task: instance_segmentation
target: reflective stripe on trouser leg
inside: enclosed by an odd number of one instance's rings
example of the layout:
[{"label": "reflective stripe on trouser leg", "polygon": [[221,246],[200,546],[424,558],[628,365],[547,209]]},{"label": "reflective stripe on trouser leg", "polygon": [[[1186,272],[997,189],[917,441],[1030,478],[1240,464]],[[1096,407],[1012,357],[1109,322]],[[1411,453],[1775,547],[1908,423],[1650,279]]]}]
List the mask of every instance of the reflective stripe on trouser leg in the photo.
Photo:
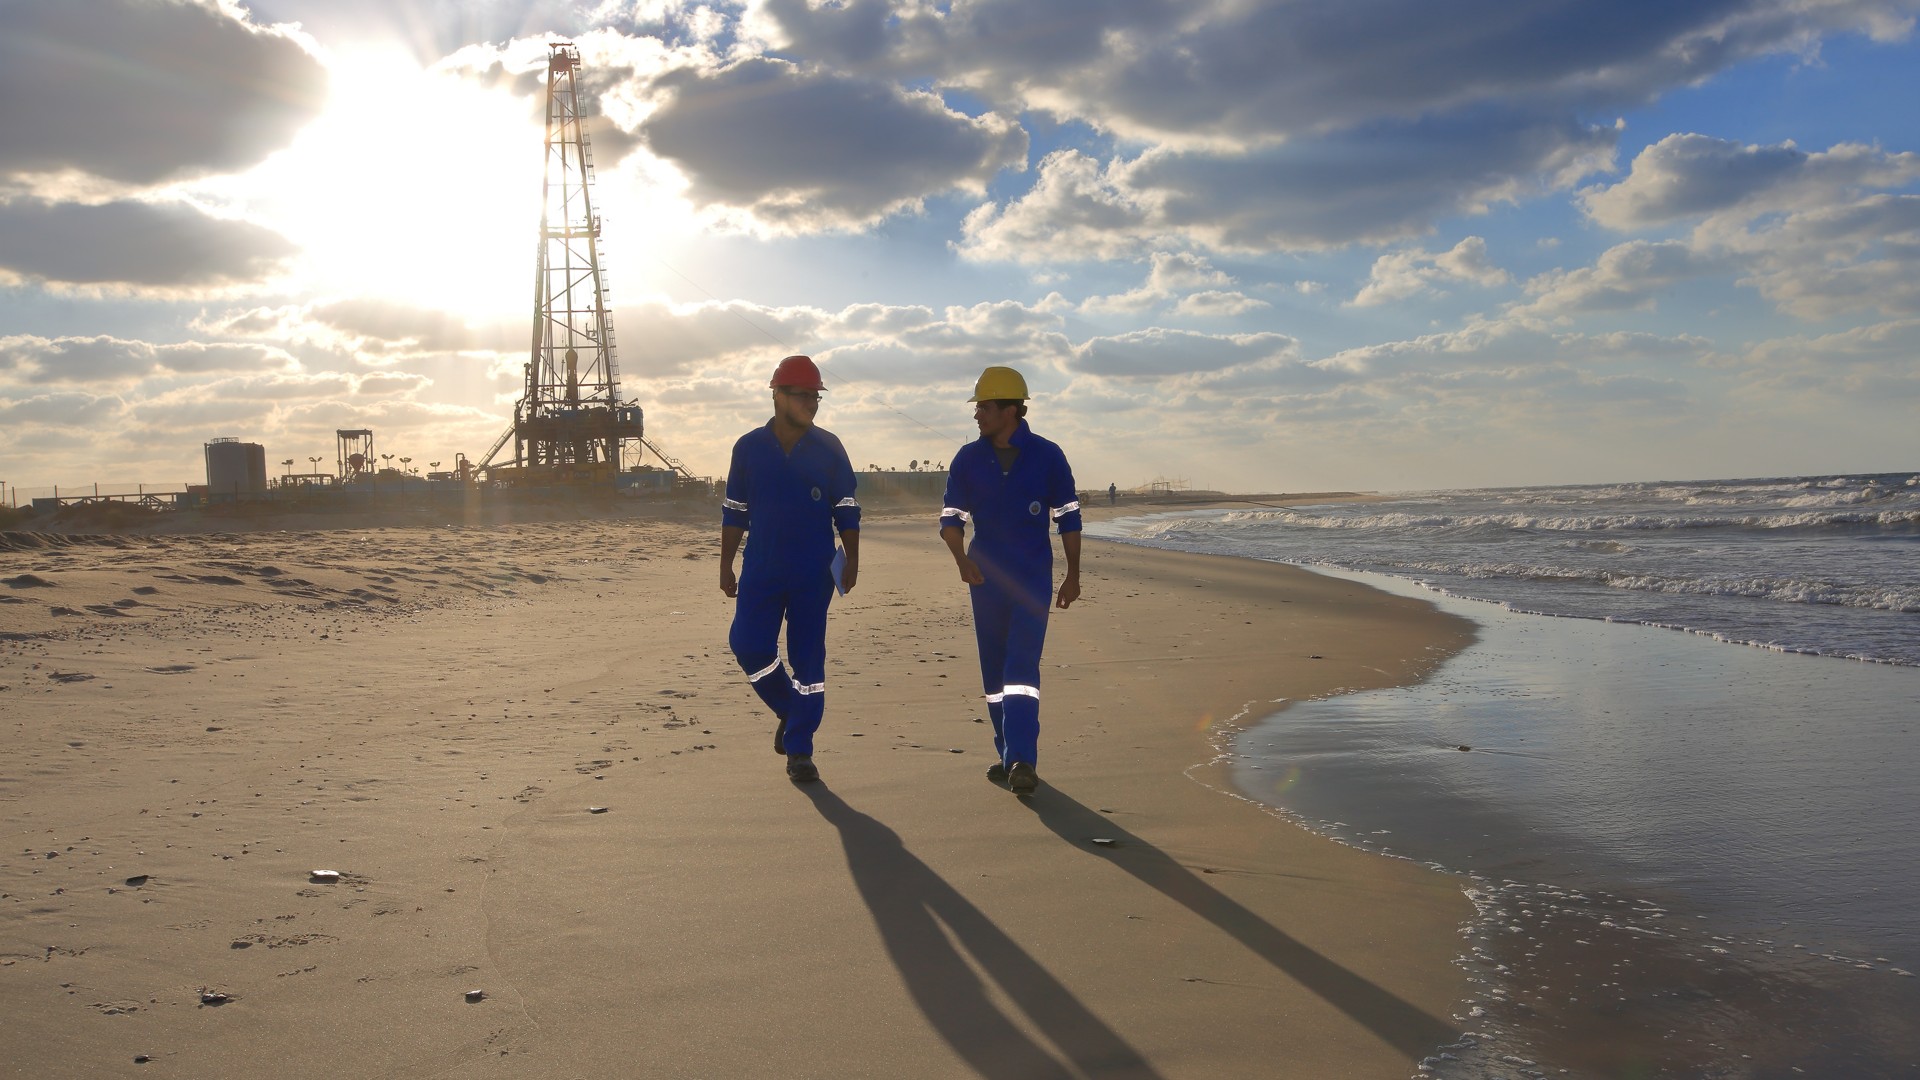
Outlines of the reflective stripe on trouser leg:
[{"label": "reflective stripe on trouser leg", "polygon": [[1036,764],[1039,726],[1039,664],[1046,631],[1047,609],[1023,602],[995,583],[970,588],[983,681],[995,727],[996,745],[1005,764],[1021,761]]},{"label": "reflective stripe on trouser leg", "polygon": [[822,573],[813,582],[793,587],[786,591],[786,654],[792,669],[792,680],[788,687],[792,702],[787,718],[785,744],[788,754],[809,755],[814,751],[813,740],[822,720],[825,698],[826,627],[829,604],[834,588],[828,574]]},{"label": "reflective stripe on trouser leg", "polygon": [[742,587],[737,595],[735,615],[729,632],[729,645],[757,695],[777,717],[786,717],[791,710],[793,694],[791,682],[779,661],[777,651],[779,630],[785,606],[782,594]]},{"label": "reflective stripe on trouser leg", "polygon": [[1005,764],[1005,744],[1003,734],[1004,711],[1002,702],[1004,695],[996,693],[986,695],[987,709],[992,729],[996,756]]}]

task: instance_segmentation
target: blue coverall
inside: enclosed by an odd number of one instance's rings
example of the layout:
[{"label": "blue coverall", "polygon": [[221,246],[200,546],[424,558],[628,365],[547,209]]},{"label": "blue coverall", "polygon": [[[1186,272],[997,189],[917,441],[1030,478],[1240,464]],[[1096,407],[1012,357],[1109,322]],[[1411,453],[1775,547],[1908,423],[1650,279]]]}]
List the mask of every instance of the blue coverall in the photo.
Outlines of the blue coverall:
[{"label": "blue coverall", "polygon": [[[808,429],[789,452],[782,448],[770,423],[739,438],[733,449],[723,503],[722,524],[746,530],[745,549],[729,645],[760,698],[784,723],[786,753],[809,756],[824,711],[825,641],[828,606],[835,587],[831,569],[837,532],[859,529],[860,509],[854,496],[856,481],[848,456],[836,435],[816,426]],[[781,667],[777,646],[782,620],[786,623],[788,672]]]},{"label": "blue coverall", "polygon": [[1039,724],[1039,667],[1053,592],[1050,520],[1062,534],[1080,531],[1082,524],[1074,479],[1064,454],[1056,444],[1033,433],[1023,418],[1009,440],[1019,454],[1004,473],[991,441],[983,437],[964,446],[952,460],[939,526],[975,529],[967,555],[980,568],[986,583],[969,587],[985,693],[997,751],[1006,766],[1018,761],[1036,765]]}]

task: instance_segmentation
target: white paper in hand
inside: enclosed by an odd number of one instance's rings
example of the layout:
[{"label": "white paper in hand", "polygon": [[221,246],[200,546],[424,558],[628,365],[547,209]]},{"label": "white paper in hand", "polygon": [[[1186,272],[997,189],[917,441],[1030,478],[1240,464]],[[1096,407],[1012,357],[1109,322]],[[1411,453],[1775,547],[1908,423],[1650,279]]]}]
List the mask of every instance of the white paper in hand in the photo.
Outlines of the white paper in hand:
[{"label": "white paper in hand", "polygon": [[844,583],[844,571],[846,563],[846,554],[844,548],[836,546],[835,552],[830,565],[830,572],[835,589],[841,595],[846,595],[846,590]]}]

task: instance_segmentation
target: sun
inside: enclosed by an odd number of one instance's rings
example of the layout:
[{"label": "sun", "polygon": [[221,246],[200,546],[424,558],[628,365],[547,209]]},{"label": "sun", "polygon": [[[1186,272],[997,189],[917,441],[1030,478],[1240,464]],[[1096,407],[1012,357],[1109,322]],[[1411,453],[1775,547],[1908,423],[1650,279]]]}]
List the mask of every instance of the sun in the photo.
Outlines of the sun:
[{"label": "sun", "polygon": [[262,216],[302,248],[302,285],[315,293],[376,298],[441,310],[472,318],[497,318],[523,309],[528,302],[539,221],[543,130],[527,100],[442,72],[426,70],[400,48],[365,48],[331,55],[332,93],[327,110],[253,178],[262,184]]}]

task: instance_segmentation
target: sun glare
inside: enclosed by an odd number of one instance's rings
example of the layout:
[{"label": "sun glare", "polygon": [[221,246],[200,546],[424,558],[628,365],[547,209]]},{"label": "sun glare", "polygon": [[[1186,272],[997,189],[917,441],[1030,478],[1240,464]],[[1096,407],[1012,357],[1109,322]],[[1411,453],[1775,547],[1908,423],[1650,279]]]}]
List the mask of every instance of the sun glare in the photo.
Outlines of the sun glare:
[{"label": "sun glare", "polygon": [[541,126],[524,100],[424,69],[399,48],[339,53],[330,60],[333,84],[330,107],[271,168],[265,200],[276,225],[305,249],[311,289],[328,294],[379,298],[441,309],[474,318],[498,316],[525,308],[532,279],[541,182]]}]

